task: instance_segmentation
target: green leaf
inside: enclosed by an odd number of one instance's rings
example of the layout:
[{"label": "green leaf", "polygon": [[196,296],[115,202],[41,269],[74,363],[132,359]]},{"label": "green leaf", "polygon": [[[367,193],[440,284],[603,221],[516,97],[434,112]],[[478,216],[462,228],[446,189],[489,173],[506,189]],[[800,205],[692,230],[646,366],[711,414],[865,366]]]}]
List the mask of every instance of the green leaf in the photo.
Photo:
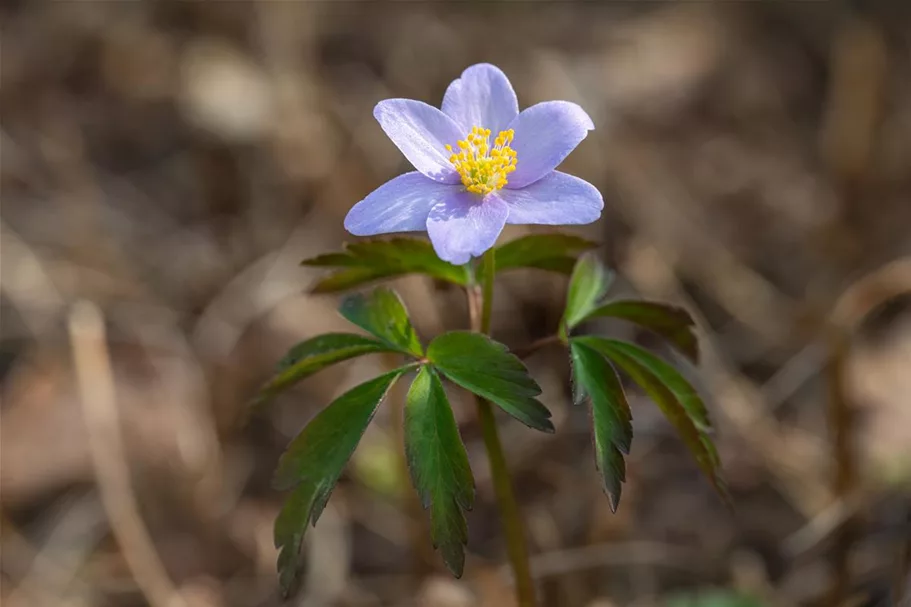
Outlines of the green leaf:
[{"label": "green leaf", "polygon": [[279,584],[285,598],[289,595],[300,572],[300,552],[306,530],[317,495],[311,486],[305,484],[298,487],[285,502],[274,524],[274,545],[280,550],[277,560],[277,566],[279,577]]},{"label": "green leaf", "polygon": [[420,273],[441,280],[464,286],[469,281],[468,270],[463,266],[453,265],[443,261],[437,256],[429,242],[422,239],[398,237],[390,239],[371,239],[347,244],[344,251],[323,255],[303,261],[302,266],[340,268],[318,282],[310,290],[315,293],[327,293],[345,290],[381,279],[391,278],[412,273]]},{"label": "green leaf", "polygon": [[763,607],[764,603],[755,598],[748,595],[725,589],[708,589],[700,592],[690,593],[676,593],[670,596],[664,604],[665,607]]},{"label": "green leaf", "polygon": [[[533,268],[570,274],[580,254],[597,246],[597,243],[576,236],[556,233],[550,234],[534,234],[521,237],[497,247],[495,254],[496,272],[521,268]],[[483,277],[477,279],[482,282]]]},{"label": "green leaf", "polygon": [[549,419],[551,414],[546,407],[534,398],[541,393],[540,387],[529,375],[524,364],[503,345],[482,334],[464,331],[453,331],[439,336],[432,341],[427,350],[427,357],[443,375],[460,386],[496,404],[512,416],[533,428],[551,433],[555,429]]},{"label": "green leaf", "polygon": [[593,253],[588,253],[580,257],[573,270],[568,290],[567,301],[561,326],[561,332],[565,338],[566,332],[584,320],[599,303],[606,293],[613,278],[612,274]]},{"label": "green leaf", "polygon": [[395,351],[383,343],[371,338],[353,334],[337,333],[330,333],[317,336],[295,345],[278,363],[275,375],[263,386],[253,402],[254,405],[260,405],[268,401],[281,392],[322,369],[336,363],[369,353]]},{"label": "green leaf", "polygon": [[619,379],[614,369],[600,353],[574,339],[570,344],[574,382],[580,385],[591,405],[593,443],[595,448],[596,465],[603,478],[603,488],[609,499],[611,510],[616,512],[621,494],[621,483],[625,481],[626,468],[623,456],[629,454],[632,438],[631,411]]},{"label": "green leaf", "polygon": [[412,481],[421,498],[423,506],[430,509],[431,535],[434,546],[438,548],[448,569],[457,577],[461,577],[464,565],[464,547],[467,541],[467,525],[463,510],[471,510],[474,498],[474,482],[466,451],[459,434],[458,428],[440,378],[431,366],[423,366],[413,382],[407,396],[405,415],[405,450]]},{"label": "green leaf", "polygon": [[280,490],[296,488],[278,516],[274,529],[275,545],[281,550],[278,560],[280,581],[284,594],[288,594],[299,569],[299,552],[307,524],[316,524],[340,475],[381,402],[396,379],[409,368],[404,367],[383,375],[355,387],[335,400],[315,417],[292,442],[281,458],[274,479],[274,485]]},{"label": "green leaf", "polygon": [[613,347],[638,363],[645,368],[665,386],[675,397],[700,432],[711,433],[712,426],[706,406],[699,394],[680,372],[668,363],[648,351],[630,343],[618,340],[608,340]]},{"label": "green leaf", "polygon": [[584,320],[600,317],[610,317],[620,319],[634,323],[659,335],[668,341],[677,349],[694,363],[698,362],[698,343],[693,328],[695,323],[686,309],[654,302],[629,300],[620,300],[607,303],[592,310],[587,314]]},{"label": "green leaf", "polygon": [[662,378],[657,375],[637,357],[630,354],[629,345],[620,341],[591,336],[575,337],[572,342],[581,343],[605,355],[635,381],[658,406],[676,429],[684,443],[693,455],[700,468],[713,484],[723,499],[729,500],[726,484],[721,476],[720,461],[715,447],[707,433],[697,426],[672,389],[663,383]]},{"label": "green leaf", "polygon": [[407,310],[397,294],[389,288],[381,287],[373,290],[370,295],[358,294],[350,295],[343,300],[339,311],[346,319],[370,333],[395,350],[419,357],[423,355],[423,349],[408,316]]}]

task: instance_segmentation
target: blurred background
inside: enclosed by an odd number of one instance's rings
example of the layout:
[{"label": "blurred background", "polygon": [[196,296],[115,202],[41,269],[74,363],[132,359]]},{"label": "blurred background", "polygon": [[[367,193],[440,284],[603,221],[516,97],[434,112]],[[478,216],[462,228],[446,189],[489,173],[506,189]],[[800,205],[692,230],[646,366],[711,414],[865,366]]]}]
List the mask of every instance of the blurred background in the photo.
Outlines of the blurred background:
[{"label": "blurred background", "polygon": [[[267,411],[249,416],[245,404],[289,346],[320,332],[349,329],[335,311],[337,297],[306,294],[319,272],[298,262],[343,244],[342,218],[354,203],[408,166],[371,117],[374,104],[385,97],[411,97],[439,106],[446,85],[473,62],[494,62],[511,77],[522,107],[553,98],[580,102],[598,126],[562,166],[598,186],[607,201],[602,221],[575,231],[603,243],[604,258],[618,273],[614,294],[670,301],[687,307],[698,319],[703,361],[684,370],[707,399],[736,508],[726,511],[656,408],[632,388],[635,436],[620,512],[612,516],[595,472],[585,411],[570,407],[567,357],[555,348],[528,360],[558,429],[546,436],[504,419],[501,427],[526,519],[542,605],[607,606],[897,605],[907,595],[911,501],[911,15],[904,2],[606,3],[532,2],[6,2],[2,3],[2,174],[2,354],[0,571],[4,606],[210,607],[279,605],[271,525],[284,497],[269,488],[270,475],[285,445],[318,410],[346,389],[395,363],[378,355],[326,370],[283,396]],[[463,580],[449,578],[435,553],[401,461],[400,389],[381,409],[305,547],[307,571],[293,605],[509,606],[512,592],[483,448],[470,402],[453,395],[478,487]],[[494,305],[495,338],[518,347],[552,332],[561,313],[565,277],[532,272],[504,276]],[[417,276],[395,281],[424,338],[468,322],[461,293]],[[597,330],[656,346],[650,335],[606,323]],[[511,227],[504,239],[535,229]]]}]

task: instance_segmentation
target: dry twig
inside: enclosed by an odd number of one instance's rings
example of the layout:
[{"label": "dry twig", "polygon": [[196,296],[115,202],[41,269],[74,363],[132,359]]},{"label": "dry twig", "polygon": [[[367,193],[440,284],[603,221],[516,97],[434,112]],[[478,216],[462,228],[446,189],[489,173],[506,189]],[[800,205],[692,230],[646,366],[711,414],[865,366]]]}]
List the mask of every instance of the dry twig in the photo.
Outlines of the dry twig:
[{"label": "dry twig", "polygon": [[155,549],[149,533],[140,516],[138,505],[132,486],[119,424],[114,382],[105,336],[104,321],[97,307],[89,302],[79,302],[73,308],[69,317],[69,328],[74,362],[92,458],[100,495],[114,534],[138,586],[152,607],[185,607],[185,602],[171,581]]}]

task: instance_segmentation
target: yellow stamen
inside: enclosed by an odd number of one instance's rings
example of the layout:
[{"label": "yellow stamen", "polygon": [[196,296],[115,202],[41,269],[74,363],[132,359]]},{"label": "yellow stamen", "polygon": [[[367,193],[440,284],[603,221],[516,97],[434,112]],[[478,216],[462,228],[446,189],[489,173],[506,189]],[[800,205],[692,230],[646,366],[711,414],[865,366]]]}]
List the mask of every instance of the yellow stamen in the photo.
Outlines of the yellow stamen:
[{"label": "yellow stamen", "polygon": [[469,192],[484,195],[502,188],[508,183],[507,176],[516,169],[517,155],[510,145],[514,137],[514,130],[501,131],[496,137],[492,149],[490,145],[491,130],[474,126],[465,139],[457,142],[458,150],[450,145],[446,145],[447,151],[451,153],[450,161],[459,173],[463,184]]}]

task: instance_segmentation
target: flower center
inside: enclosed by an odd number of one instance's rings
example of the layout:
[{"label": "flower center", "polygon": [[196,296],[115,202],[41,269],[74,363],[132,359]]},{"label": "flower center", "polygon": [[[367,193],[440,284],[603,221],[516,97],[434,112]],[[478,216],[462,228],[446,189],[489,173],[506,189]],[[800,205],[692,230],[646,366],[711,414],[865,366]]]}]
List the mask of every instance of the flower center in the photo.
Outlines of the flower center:
[{"label": "flower center", "polygon": [[509,145],[513,140],[514,130],[501,131],[495,139],[492,148],[490,144],[491,130],[475,126],[465,139],[457,142],[459,150],[455,152],[452,145],[446,145],[446,149],[452,153],[450,160],[460,175],[463,184],[469,192],[484,195],[500,189],[508,183],[507,176],[516,169],[517,154]]}]

